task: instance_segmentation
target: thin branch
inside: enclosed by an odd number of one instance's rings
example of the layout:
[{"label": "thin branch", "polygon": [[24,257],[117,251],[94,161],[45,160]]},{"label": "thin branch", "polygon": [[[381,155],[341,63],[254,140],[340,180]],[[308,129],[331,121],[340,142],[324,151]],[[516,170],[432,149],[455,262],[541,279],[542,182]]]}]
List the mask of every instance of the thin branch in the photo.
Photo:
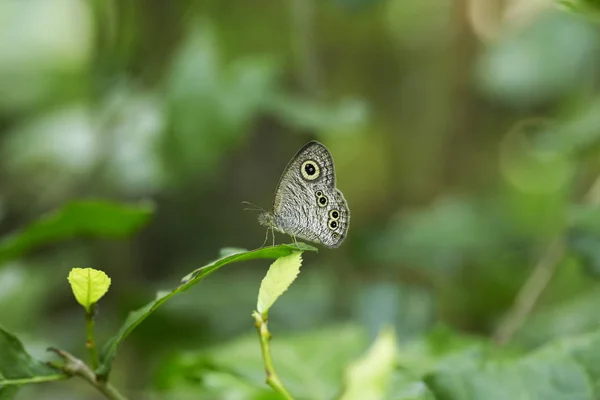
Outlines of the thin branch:
[{"label": "thin branch", "polygon": [[259,335],[262,355],[263,357],[266,375],[266,383],[284,398],[287,400],[293,400],[293,398],[287,390],[278,376],[274,368],[270,350],[270,342],[271,336],[267,326],[267,317],[254,310],[252,315],[255,320],[255,326]]},{"label": "thin branch", "polygon": [[565,253],[565,245],[563,237],[556,237],[548,247],[545,253],[534,268],[530,276],[520,290],[517,296],[513,307],[506,316],[502,324],[500,324],[494,336],[495,341],[501,344],[507,343],[524,323],[533,310],[539,298],[553,277],[559,263],[562,259]]},{"label": "thin branch", "polygon": [[68,379],[71,376],[63,374],[54,374],[52,375],[36,376],[27,378],[15,379],[0,380],[0,386],[19,385],[39,383]]},{"label": "thin branch", "polygon": [[[537,302],[548,285],[555,273],[558,265],[563,258],[566,252],[566,243],[562,234],[553,239],[550,243],[545,252],[533,269],[532,272],[517,294],[513,307],[506,315],[494,334],[494,339],[497,343],[502,344],[509,342],[517,331],[521,328],[535,307]],[[600,176],[598,176],[588,191],[583,197],[583,203],[597,206],[600,202]]]},{"label": "thin branch", "polygon": [[60,368],[67,374],[73,376],[78,376],[89,382],[93,386],[107,398],[111,400],[126,400],[128,399],[118,392],[113,386],[108,383],[103,381],[99,381],[94,373],[84,362],[67,352],[66,351],[54,348],[47,349],[57,354],[65,362]]}]

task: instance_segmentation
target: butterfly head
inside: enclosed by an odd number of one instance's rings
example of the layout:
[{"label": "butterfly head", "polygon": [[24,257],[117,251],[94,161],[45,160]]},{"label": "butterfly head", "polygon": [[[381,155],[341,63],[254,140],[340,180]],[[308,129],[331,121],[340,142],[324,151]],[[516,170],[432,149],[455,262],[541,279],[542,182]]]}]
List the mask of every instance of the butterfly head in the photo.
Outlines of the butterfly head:
[{"label": "butterfly head", "polygon": [[258,221],[260,225],[268,227],[272,227],[275,225],[274,222],[274,217],[272,213],[268,212],[263,212],[258,215]]}]

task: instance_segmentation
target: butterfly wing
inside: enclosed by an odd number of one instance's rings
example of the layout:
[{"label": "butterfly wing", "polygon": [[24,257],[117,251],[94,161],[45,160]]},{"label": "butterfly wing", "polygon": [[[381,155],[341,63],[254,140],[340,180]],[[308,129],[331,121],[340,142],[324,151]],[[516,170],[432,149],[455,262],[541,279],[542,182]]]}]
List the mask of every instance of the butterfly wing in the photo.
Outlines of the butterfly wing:
[{"label": "butterfly wing", "polygon": [[[299,190],[305,192],[316,185],[324,185],[330,187],[335,187],[335,175],[333,159],[326,147],[317,141],[311,141],[301,148],[290,161],[286,167],[281,177],[276,189],[273,210],[275,214],[280,213],[287,200],[297,195]],[[309,162],[312,161],[316,164],[315,172],[311,174],[311,168],[315,166]]]},{"label": "butterfly wing", "polygon": [[[292,159],[284,171],[276,190],[273,212],[275,228],[285,233],[304,239],[322,243],[329,247],[338,247],[345,237],[349,221],[349,211],[344,197],[335,187],[335,172],[332,156],[324,146],[318,142],[312,141],[301,148]],[[332,209],[338,210],[339,215],[334,223],[329,222],[329,214]]]},{"label": "butterfly wing", "polygon": [[350,217],[350,212],[343,194],[336,188],[324,188],[322,190],[322,195],[327,201],[321,201],[321,197],[317,199],[319,203],[319,210],[316,211],[316,224],[315,228],[318,232],[319,241],[324,245],[330,248],[334,248],[339,247],[345,238],[349,227]]}]

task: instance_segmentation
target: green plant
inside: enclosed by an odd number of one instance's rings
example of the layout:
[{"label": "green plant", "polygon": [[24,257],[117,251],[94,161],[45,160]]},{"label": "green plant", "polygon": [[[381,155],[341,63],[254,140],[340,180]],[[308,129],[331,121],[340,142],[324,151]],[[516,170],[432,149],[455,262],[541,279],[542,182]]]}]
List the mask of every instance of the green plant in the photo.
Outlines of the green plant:
[{"label": "green plant", "polygon": [[[119,330],[98,353],[94,336],[95,306],[112,282],[103,272],[90,269],[72,269],[69,278],[75,297],[85,310],[89,364],[61,349],[51,348],[61,361],[42,362],[30,356],[17,336],[0,327],[0,399],[12,399],[22,385],[63,380],[76,376],[84,379],[109,399],[126,399],[110,382],[110,372],[119,347],[132,331],[165,302],[195,285],[212,273],[228,264],[255,259],[275,259],[261,284],[256,309],[252,314],[259,339],[248,337],[218,348],[178,355],[164,361],[158,377],[164,393],[175,398],[185,398],[186,393],[194,393],[201,398],[224,398],[235,393],[242,398],[257,399],[283,398],[290,399],[338,398],[342,400],[365,399],[505,399],[523,398],[540,399],[599,399],[600,331],[555,341],[529,353],[498,346],[488,339],[474,338],[440,327],[418,340],[399,344],[392,328],[383,329],[365,355],[358,357],[369,343],[358,327],[347,325],[293,338],[282,338],[272,344],[267,323],[270,309],[278,298],[289,288],[299,273],[304,251],[316,251],[314,247],[301,243],[294,245],[282,245],[254,250],[228,249],[222,257],[188,274],[175,289],[158,293],[154,300],[138,310],[131,312]],[[131,233],[148,221],[153,209],[147,206],[132,207],[104,202],[74,202],[45,217],[0,244],[0,257],[14,257],[35,246],[81,234],[120,237]],[[265,376],[257,373],[263,364],[267,383],[274,391],[268,391],[262,386]],[[206,387],[199,378],[207,379],[212,383]]]},{"label": "green plant", "polygon": [[[154,301],[131,313],[117,333],[106,343],[98,356],[94,334],[95,306],[108,289],[111,280],[102,271],[76,268],[68,276],[76,299],[85,308],[87,339],[86,345],[90,354],[90,366],[62,349],[49,348],[63,361],[43,363],[30,356],[19,339],[4,328],[0,328],[0,398],[7,399],[15,395],[19,387],[24,384],[66,379],[73,376],[78,376],[86,380],[110,399],[125,399],[108,381],[113,361],[120,345],[133,330],[161,305],[175,295],[184,291],[195,285],[207,276],[227,264],[254,259],[277,259],[262,285],[255,317],[261,340],[266,367],[269,372],[267,381],[278,391],[284,394],[285,390],[273,371],[268,345],[270,337],[267,328],[268,309],[291,283],[299,271],[301,262],[300,255],[303,250],[316,251],[314,247],[301,243],[297,245],[283,245],[250,251],[236,251],[196,270],[184,277],[179,285],[171,291],[159,292]],[[42,219],[0,245],[3,250],[0,255],[6,259],[15,256],[36,245],[81,234],[120,236],[135,229],[144,223],[150,214],[150,209],[146,207],[133,208],[102,202],[80,202],[70,204],[49,216]]]}]

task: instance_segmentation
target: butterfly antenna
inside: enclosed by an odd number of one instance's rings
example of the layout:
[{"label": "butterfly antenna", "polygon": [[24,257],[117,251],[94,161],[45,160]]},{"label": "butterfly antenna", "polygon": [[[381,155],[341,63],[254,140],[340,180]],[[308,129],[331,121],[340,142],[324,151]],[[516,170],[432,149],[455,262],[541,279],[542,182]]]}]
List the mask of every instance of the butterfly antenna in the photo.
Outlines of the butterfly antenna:
[{"label": "butterfly antenna", "polygon": [[244,211],[261,211],[266,212],[266,210],[252,203],[245,201],[243,201],[242,204],[252,206],[244,208]]}]

